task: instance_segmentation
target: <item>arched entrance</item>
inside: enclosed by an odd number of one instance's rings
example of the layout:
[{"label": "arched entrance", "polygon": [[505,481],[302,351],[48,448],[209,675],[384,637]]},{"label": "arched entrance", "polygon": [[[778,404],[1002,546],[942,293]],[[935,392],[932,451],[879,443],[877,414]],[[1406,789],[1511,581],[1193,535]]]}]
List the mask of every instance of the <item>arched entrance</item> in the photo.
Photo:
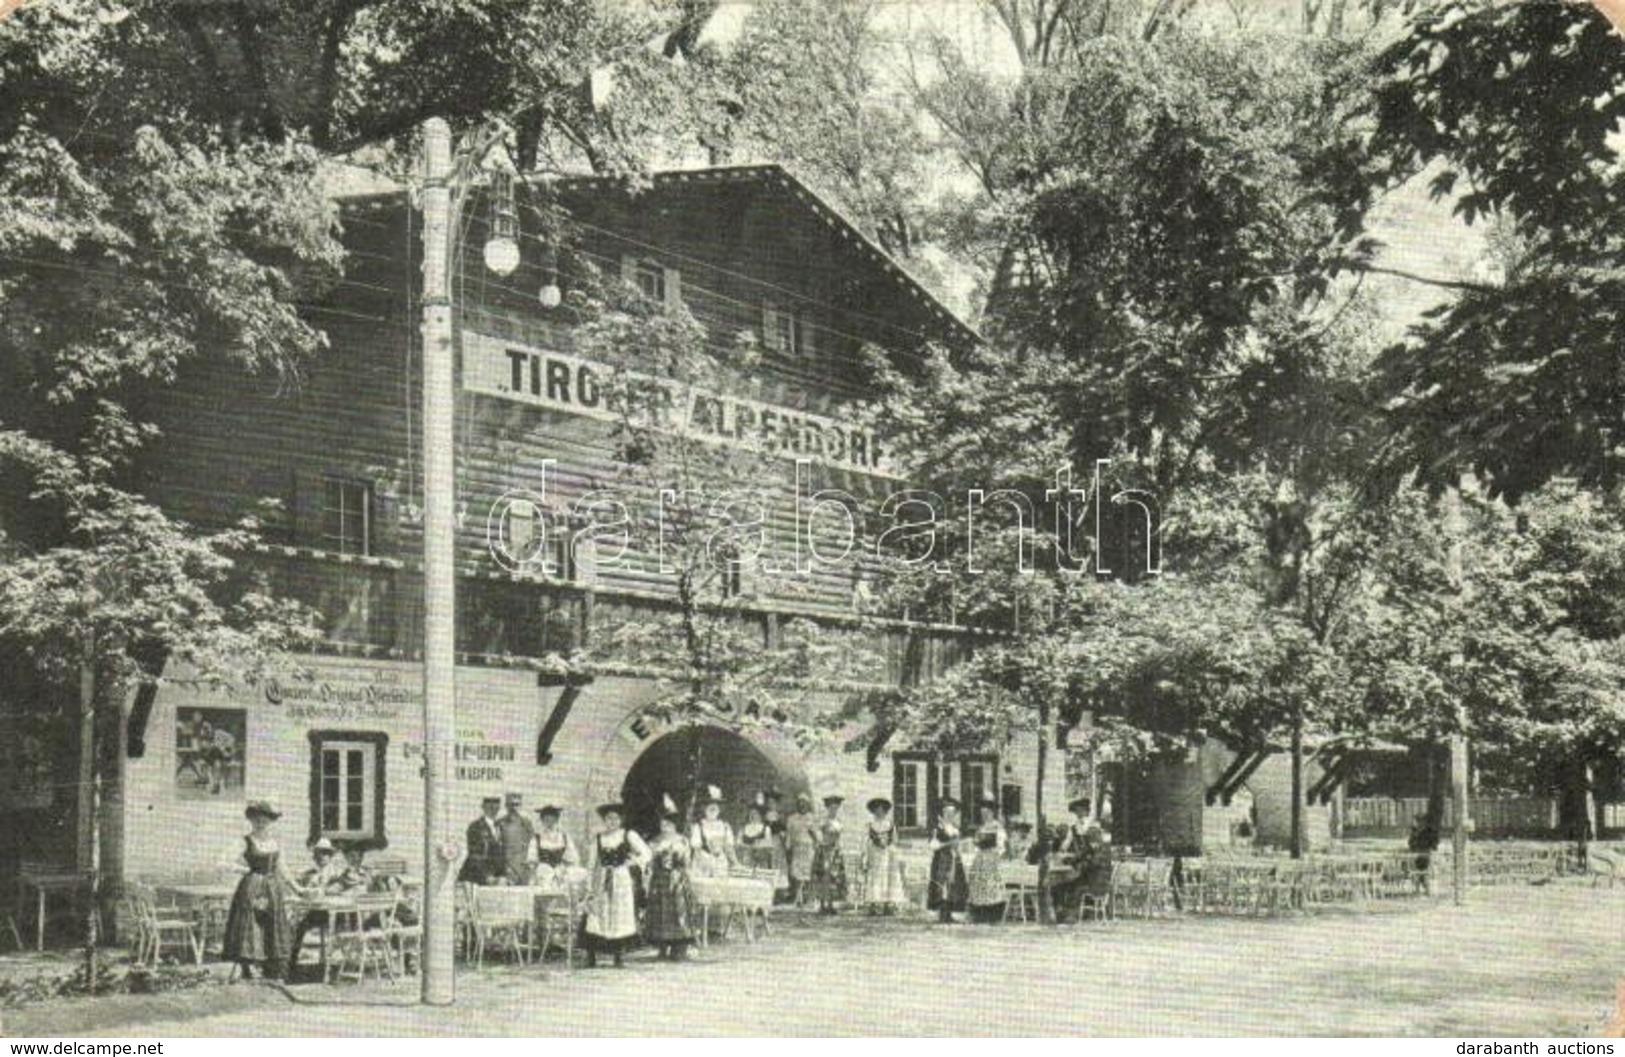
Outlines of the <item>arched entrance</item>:
[{"label": "arched entrance", "polygon": [[659,737],[634,761],[623,784],[622,797],[628,812],[628,824],[644,833],[654,830],[662,795],[668,794],[686,812],[691,794],[705,784],[719,787],[724,801],[723,816],[737,827],[743,823],[748,806],[758,792],[776,786],[788,802],[809,788],[804,774],[791,764],[776,761],[745,737],[723,727],[700,725],[675,729]]}]

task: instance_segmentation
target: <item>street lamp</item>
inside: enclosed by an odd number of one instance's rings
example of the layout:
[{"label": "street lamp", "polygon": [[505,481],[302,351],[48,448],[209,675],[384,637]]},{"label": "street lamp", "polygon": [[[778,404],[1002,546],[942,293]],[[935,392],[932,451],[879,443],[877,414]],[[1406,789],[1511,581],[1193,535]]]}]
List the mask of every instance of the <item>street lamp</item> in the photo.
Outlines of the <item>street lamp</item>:
[{"label": "street lamp", "polygon": [[[454,328],[450,270],[456,257],[459,219],[484,158],[507,134],[500,126],[485,130],[453,160],[450,129],[443,119],[433,118],[424,123],[422,371],[424,642],[423,646],[424,902],[421,966],[421,1001],[440,1006],[454,1001],[455,877],[452,868],[458,856],[449,801],[455,722],[455,533],[459,521],[454,478]],[[518,225],[513,209],[511,173],[499,172],[493,175],[496,207],[483,259],[489,269],[499,275],[509,275],[519,266]]]}]

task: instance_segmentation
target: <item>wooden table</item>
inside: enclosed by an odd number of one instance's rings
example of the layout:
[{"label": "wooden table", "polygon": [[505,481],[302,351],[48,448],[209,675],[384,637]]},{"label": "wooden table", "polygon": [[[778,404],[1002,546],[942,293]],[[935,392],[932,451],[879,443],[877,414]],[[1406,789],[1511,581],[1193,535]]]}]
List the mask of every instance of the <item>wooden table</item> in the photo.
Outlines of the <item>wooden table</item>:
[{"label": "wooden table", "polygon": [[36,949],[43,952],[48,897],[53,894],[62,893],[74,894],[86,885],[88,880],[86,875],[76,870],[34,869],[25,866],[17,877],[19,913],[25,908],[27,890],[32,888],[36,894]]},{"label": "wooden table", "polygon": [[724,913],[724,929],[735,913],[743,915],[747,940],[754,942],[754,917],[759,914],[765,917],[772,905],[774,894],[774,881],[745,877],[691,877],[691,888],[702,915],[699,939],[702,946],[707,945],[711,910],[715,907]]},{"label": "wooden table", "polygon": [[217,883],[175,884],[155,886],[155,891],[161,896],[165,896],[178,908],[188,913],[197,920],[204,950],[210,949],[211,931],[215,923],[219,922],[222,944],[225,917],[236,888],[234,883],[221,882]]}]

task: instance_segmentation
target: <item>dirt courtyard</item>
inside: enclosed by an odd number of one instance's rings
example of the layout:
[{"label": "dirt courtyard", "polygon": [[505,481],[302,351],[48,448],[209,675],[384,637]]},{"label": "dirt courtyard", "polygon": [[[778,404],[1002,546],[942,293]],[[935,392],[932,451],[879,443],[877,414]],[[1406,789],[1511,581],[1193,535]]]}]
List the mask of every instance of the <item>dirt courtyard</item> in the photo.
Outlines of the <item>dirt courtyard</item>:
[{"label": "dirt courtyard", "polygon": [[[718,942],[688,965],[665,964],[639,953],[625,969],[493,968],[458,976],[458,1005],[432,1009],[414,1005],[416,984],[296,988],[292,1001],[271,990],[252,1008],[211,1014],[209,993],[198,993],[184,1014],[166,1005],[157,1018],[106,1026],[106,1033],[125,1036],[666,1035],[1002,1035],[1207,1036],[1218,1035],[1595,1036],[1612,1013],[1625,916],[1625,890],[1567,884],[1477,889],[1463,909],[1444,900],[1384,903],[1371,910],[1261,920],[1191,917],[1045,929],[1030,925],[940,927],[920,919],[781,917],[766,943]],[[4,1028],[13,1035],[54,1033],[68,1007],[8,1012]],[[95,1013],[67,1020],[75,1034],[95,1029]]]}]

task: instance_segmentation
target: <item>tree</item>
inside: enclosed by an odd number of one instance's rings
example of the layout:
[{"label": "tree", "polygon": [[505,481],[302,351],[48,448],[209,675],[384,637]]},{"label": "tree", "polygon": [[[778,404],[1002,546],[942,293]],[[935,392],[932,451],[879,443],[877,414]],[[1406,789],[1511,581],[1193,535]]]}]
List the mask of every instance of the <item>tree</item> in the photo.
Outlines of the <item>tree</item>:
[{"label": "tree", "polygon": [[1617,351],[1621,345],[1625,227],[1617,202],[1625,185],[1612,138],[1625,110],[1625,55],[1604,17],[1588,5],[1507,5],[1451,0],[1428,6],[1410,19],[1406,33],[1375,59],[1376,90],[1368,108],[1368,157],[1358,178],[1347,180],[1342,197],[1353,219],[1379,191],[1425,172],[1434,196],[1453,200],[1455,212],[1470,223],[1499,218],[1507,230],[1500,277],[1458,284],[1458,294],[1385,357],[1383,393],[1400,441],[1395,460],[1438,491],[1471,472],[1491,493],[1516,499],[1558,475],[1610,487],[1617,477],[1619,426],[1625,407]]}]

